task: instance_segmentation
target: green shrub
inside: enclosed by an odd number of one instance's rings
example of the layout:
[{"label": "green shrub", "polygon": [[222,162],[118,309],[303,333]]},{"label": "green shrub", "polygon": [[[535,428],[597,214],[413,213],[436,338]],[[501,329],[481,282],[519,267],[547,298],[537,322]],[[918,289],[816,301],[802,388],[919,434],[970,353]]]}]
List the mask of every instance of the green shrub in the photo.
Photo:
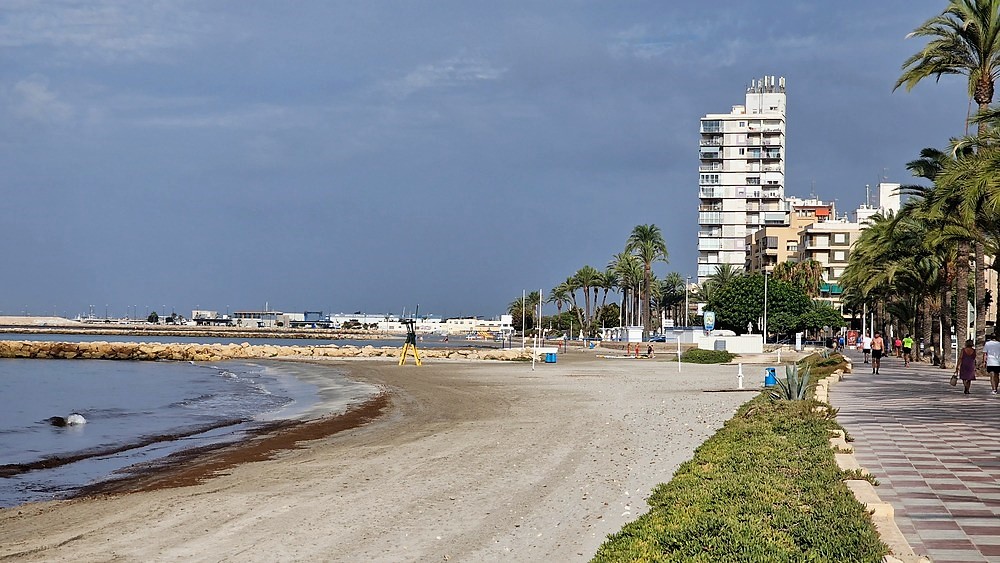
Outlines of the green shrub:
[{"label": "green shrub", "polygon": [[827,436],[837,424],[812,410],[823,404],[814,400],[771,402],[764,393],[742,406],[723,428],[696,450],[693,458],[680,466],[669,483],[659,485],[648,500],[651,510],[607,539],[594,558],[594,562],[641,561],[693,561],[716,562],[786,561],[879,562],[888,552],[873,525],[869,514],[841,481],[846,475],[838,469]]},{"label": "green shrub", "polygon": [[846,370],[848,363],[842,354],[838,353],[831,353],[826,359],[818,354],[812,354],[804,358],[798,362],[801,366],[810,368],[813,379],[821,379],[831,374],[838,369]]},{"label": "green shrub", "polygon": [[681,356],[682,362],[690,363],[705,364],[727,363],[737,356],[727,351],[715,350],[704,350],[695,348],[685,351]]}]

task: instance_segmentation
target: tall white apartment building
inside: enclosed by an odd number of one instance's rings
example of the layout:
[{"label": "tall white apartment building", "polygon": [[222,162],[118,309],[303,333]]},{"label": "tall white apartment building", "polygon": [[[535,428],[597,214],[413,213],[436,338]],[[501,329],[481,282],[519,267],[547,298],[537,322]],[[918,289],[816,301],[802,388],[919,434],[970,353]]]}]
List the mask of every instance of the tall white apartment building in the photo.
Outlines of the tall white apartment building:
[{"label": "tall white apartment building", "polygon": [[723,264],[731,264],[743,270],[747,257],[746,236],[766,226],[788,225],[789,212],[784,200],[786,108],[785,79],[768,76],[752,82],[746,92],[745,105],[734,105],[730,114],[709,114],[701,118],[700,129],[698,268],[698,282],[702,283]]}]

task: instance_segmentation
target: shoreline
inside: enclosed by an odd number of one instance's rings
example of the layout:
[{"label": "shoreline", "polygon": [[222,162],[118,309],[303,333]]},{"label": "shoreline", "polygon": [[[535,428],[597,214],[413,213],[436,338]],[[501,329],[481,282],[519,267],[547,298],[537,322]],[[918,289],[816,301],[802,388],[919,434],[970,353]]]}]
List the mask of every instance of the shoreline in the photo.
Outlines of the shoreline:
[{"label": "shoreline", "polygon": [[248,441],[152,470],[136,480],[71,500],[36,503],[0,510],[0,527],[6,531],[0,559],[38,561],[69,557],[81,560],[286,560],[323,560],[334,554],[342,560],[489,560],[512,557],[518,560],[588,560],[605,537],[646,510],[644,499],[747,399],[744,393],[715,393],[736,386],[735,367],[686,365],[681,375],[670,361],[609,362],[572,350],[556,363],[532,370],[529,364],[508,362],[432,361],[419,368],[376,359],[309,361],[347,371],[348,378],[373,385],[384,391],[365,408],[318,421],[294,424]]},{"label": "shoreline", "polygon": [[357,428],[379,418],[392,405],[388,394],[383,392],[346,411],[311,420],[286,419],[267,423],[250,431],[247,437],[238,441],[221,444],[214,444],[183,450],[153,461],[131,466],[126,477],[104,481],[83,487],[67,498],[71,500],[102,495],[127,494],[168,488],[185,487],[202,483],[236,466],[273,459],[282,452],[301,448],[301,443],[326,438],[343,431]]}]

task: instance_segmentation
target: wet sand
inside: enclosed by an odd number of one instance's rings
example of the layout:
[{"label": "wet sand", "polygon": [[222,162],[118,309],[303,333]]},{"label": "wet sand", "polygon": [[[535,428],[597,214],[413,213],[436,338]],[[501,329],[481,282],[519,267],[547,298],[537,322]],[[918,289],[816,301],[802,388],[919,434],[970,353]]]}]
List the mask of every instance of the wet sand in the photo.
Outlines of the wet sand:
[{"label": "wet sand", "polygon": [[596,360],[593,352],[571,351],[554,364],[484,362],[439,361],[399,367],[384,359],[324,362],[347,369],[352,377],[386,390],[350,413],[301,423],[282,424],[237,446],[193,453],[78,499],[27,505],[0,511],[0,560],[157,561],[180,559],[202,561],[396,561],[457,560],[568,561],[589,559],[605,537],[646,510],[645,499],[657,483],[668,481],[675,469],[753,393],[707,393],[735,388],[737,367],[684,365],[681,375],[669,360]]}]

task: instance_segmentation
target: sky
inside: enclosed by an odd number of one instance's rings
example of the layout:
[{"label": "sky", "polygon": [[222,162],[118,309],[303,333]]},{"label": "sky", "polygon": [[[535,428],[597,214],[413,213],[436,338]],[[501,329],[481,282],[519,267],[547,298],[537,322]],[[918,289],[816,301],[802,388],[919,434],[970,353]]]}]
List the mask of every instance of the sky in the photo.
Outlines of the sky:
[{"label": "sky", "polygon": [[950,137],[963,134],[969,105],[965,78],[948,77],[892,92],[903,61],[924,45],[906,34],[945,7],[945,0],[708,2],[638,1],[371,1],[1,0],[0,13],[0,188],[5,275],[0,278],[0,315],[141,315],[199,309],[400,313],[404,309],[437,316],[500,315],[523,291],[548,290],[587,264],[603,270],[637,224],[657,224],[667,243],[669,263],[655,265],[656,274],[696,275],[699,118],[741,104],[750,81],[766,74],[787,78],[786,194],[834,200],[842,213],[865,201],[865,184],[912,181],[904,165],[927,146],[945,148]]}]

